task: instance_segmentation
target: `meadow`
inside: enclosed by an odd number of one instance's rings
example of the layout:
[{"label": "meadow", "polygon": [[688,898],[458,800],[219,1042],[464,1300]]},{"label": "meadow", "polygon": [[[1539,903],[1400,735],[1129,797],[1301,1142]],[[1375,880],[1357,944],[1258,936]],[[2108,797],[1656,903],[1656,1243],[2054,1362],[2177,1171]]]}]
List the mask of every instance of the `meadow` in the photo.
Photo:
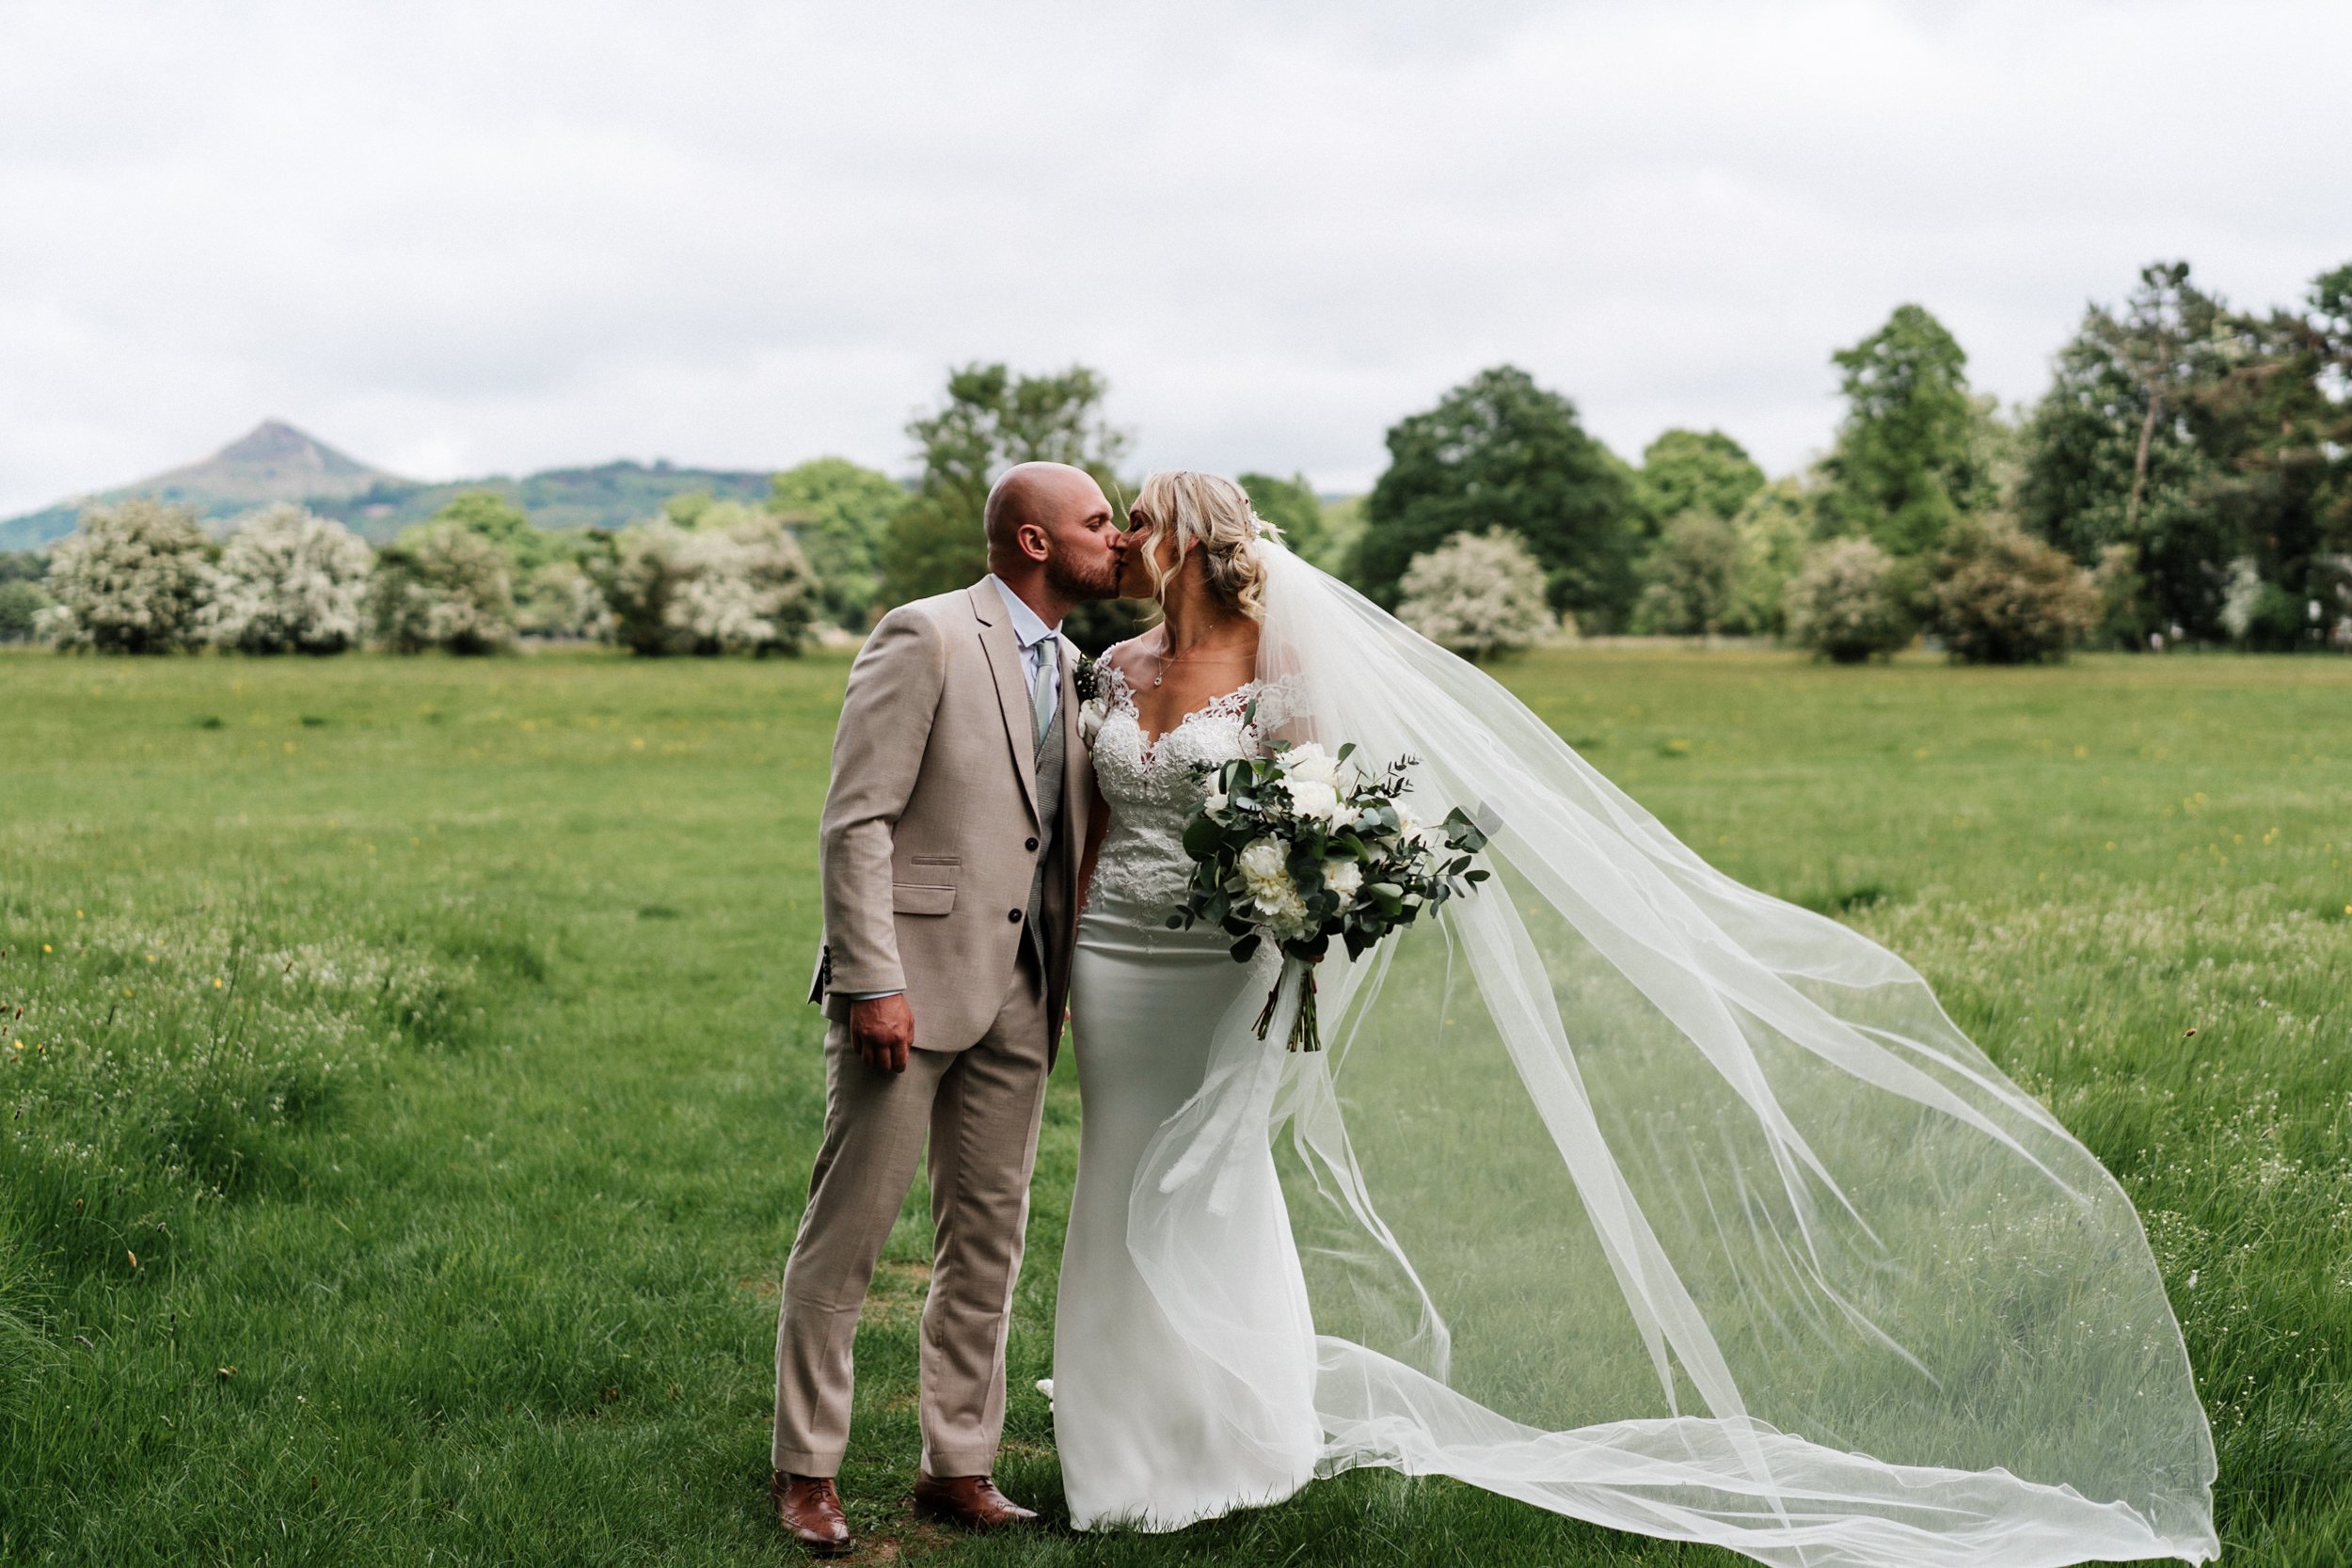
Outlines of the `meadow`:
[{"label": "meadow", "polygon": [[[7,1563],[758,1563],[789,1560],[764,1497],[775,1289],[820,1121],[819,1020],[803,1002],[817,929],[814,829],[846,659],[647,662],[590,651],[502,659],[100,660],[24,652],[0,659],[0,1548]],[[1501,672],[1550,722],[1710,859],[1739,877],[1868,929],[1925,970],[1958,1020],[2118,1173],[2146,1219],[2213,1419],[2227,1563],[2323,1565],[2352,1558],[2352,660],[2094,657],[2052,669],[1828,668],[1772,651],[1621,646],[1546,651]],[[1359,1471],[1279,1506],[1162,1539],[1068,1533],[1044,1400],[1055,1272],[1077,1140],[1074,1076],[1065,1059],[1049,1101],[1015,1339],[1003,1484],[1048,1514],[1043,1530],[969,1542],[913,1523],[914,1326],[929,1244],[921,1193],[908,1203],[859,1338],[857,1428],[843,1482],[866,1561],[1732,1564],[1729,1555],[1613,1534],[1447,1484]]]}]

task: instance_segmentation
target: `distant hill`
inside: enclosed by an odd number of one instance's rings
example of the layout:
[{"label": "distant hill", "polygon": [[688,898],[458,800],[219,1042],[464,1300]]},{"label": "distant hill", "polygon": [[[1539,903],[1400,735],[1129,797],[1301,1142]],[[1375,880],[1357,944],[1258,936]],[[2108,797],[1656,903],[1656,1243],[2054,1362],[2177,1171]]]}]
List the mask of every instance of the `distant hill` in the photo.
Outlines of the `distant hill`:
[{"label": "distant hill", "polygon": [[143,494],[190,506],[207,520],[222,521],[271,500],[296,500],[379,543],[431,515],[457,493],[487,489],[511,498],[546,528],[619,527],[656,513],[667,498],[696,490],[749,502],[766,499],[771,480],[766,471],[708,470],[628,462],[543,471],[518,480],[502,475],[437,484],[405,480],[372,467],[282,421],[269,420],[207,459],[140,481],[0,522],[0,549],[36,549],[73,530],[81,505]]},{"label": "distant hill", "polygon": [[409,524],[431,516],[453,497],[469,491],[490,490],[514,499],[540,527],[556,530],[594,527],[614,529],[655,515],[668,498],[706,490],[719,498],[752,502],[764,501],[771,492],[770,472],[682,468],[662,461],[647,466],[626,460],[595,467],[545,470],[517,480],[502,476],[428,485],[395,481],[349,498],[310,499],[311,510],[342,521],[363,535],[380,544]]}]

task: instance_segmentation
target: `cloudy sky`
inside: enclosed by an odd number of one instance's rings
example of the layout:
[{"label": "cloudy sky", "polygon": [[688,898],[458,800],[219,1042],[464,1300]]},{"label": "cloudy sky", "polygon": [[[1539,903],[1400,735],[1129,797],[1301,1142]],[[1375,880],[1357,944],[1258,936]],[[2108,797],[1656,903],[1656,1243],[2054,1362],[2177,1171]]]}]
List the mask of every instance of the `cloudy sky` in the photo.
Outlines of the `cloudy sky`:
[{"label": "cloudy sky", "polygon": [[2182,255],[2233,301],[2284,304],[2352,250],[2341,64],[2352,55],[2352,6],[2260,3],[1794,4],[959,3],[222,3],[0,2],[0,515],[178,464],[276,415],[395,472],[434,479],[622,457],[766,467],[829,451],[903,472],[906,420],[961,360],[1098,367],[1146,464],[1302,470],[1328,489],[1363,487],[1380,468],[1384,427],[1482,366],[1511,359],[1574,398],[1596,433],[1629,456],[1668,425],[1724,428],[1780,470],[1824,445],[1837,414],[1828,356],[1909,299],[1936,310],[1967,347],[1979,387],[2027,399],[2088,299],[2120,296],[2143,261]]}]

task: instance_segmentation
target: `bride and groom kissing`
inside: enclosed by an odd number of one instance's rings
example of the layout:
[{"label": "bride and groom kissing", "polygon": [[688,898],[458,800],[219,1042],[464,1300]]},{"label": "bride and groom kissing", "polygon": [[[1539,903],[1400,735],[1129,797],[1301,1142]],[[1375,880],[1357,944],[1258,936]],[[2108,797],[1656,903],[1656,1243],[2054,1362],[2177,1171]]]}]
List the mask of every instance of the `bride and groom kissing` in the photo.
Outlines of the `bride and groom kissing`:
[{"label": "bride and groom kissing", "polygon": [[[882,1250],[927,1151],[935,1252],[919,1331],[920,1513],[982,1531],[1035,1520],[991,1481],[1004,1418],[1007,1343],[1046,1083],[1067,1018],[1080,1083],[1081,1147],[1060,1272],[1050,1397],[1072,1527],[1173,1531],[1362,1465],[1444,1477],[1606,1527],[1720,1544],[1786,1568],[2010,1567],[2214,1555],[2212,1442],[2161,1278],[2130,1200],[2093,1156],[1955,1026],[1917,972],[1855,929],[1746,887],[1704,863],[1497,682],[1287,550],[1232,481],[1193,471],[1152,475],[1123,519],[1082,469],[1035,462],[1008,470],[987,499],[987,577],[885,614],[850,667],[819,832],[824,937],[810,998],[826,1011],[823,1136],[780,1292],[771,1498],[784,1529],[819,1557],[853,1549],[835,1480],[850,1441],[854,1331]],[[1217,768],[1307,740],[1408,774],[1429,820],[1458,807],[1498,823],[1480,893],[1321,971],[1332,1050],[1288,1053],[1270,992],[1282,955],[1170,917],[1195,878],[1184,838]],[[1060,623],[1075,604],[1116,596],[1156,599],[1160,624],[1102,657],[1083,701]],[[1318,872],[1295,856],[1276,879],[1294,901]]]},{"label": "bride and groom kissing", "polygon": [[[850,670],[820,830],[825,940],[811,997],[826,1007],[826,1117],[805,1212],[784,1278],[778,1334],[773,1498],[786,1529],[822,1556],[851,1546],[834,1481],[848,1444],[853,1334],[872,1273],[927,1143],[936,1246],[920,1336],[922,1465],[914,1498],[920,1513],[975,1528],[1033,1519],[989,1481],[1003,1420],[1006,1345],[1043,1098],[1072,993],[1079,918],[1108,822],[1078,720],[1077,658],[1058,629],[1076,603],[1158,592],[1167,615],[1158,627],[1110,656],[1171,728],[1195,692],[1221,699],[1248,681],[1256,637],[1235,588],[1247,566],[1248,504],[1231,483],[1185,474],[1151,485],[1123,520],[1084,469],[1037,462],[1010,468],[993,487],[984,514],[990,575],[967,589],[900,606],[879,623]],[[1117,1235],[1089,1238],[1073,1220],[1057,1340],[1107,1331],[1135,1292],[1119,1280],[1098,1300],[1075,1300],[1090,1263],[1114,1274],[1125,1253]],[[1101,1103],[1120,1090],[1082,1065],[1092,1099],[1079,1193],[1125,1196],[1094,1127],[1149,1108]],[[1056,1416],[1064,1428],[1089,1384],[1062,1370]],[[1155,521],[1155,505],[1200,530],[1204,499],[1216,517],[1203,540]],[[1113,842],[1105,872],[1128,876],[1133,849]],[[1166,1022],[1130,1013],[1143,1035],[1157,1035]]]}]

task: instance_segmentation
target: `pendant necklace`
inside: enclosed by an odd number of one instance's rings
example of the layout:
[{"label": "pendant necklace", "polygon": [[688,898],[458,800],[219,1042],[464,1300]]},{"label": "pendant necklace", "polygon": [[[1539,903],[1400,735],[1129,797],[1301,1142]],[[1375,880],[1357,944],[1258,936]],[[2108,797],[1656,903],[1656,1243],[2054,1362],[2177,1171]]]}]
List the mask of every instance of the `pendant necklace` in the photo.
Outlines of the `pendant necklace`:
[{"label": "pendant necklace", "polygon": [[[1164,654],[1159,656],[1160,669],[1151,685],[1156,689],[1162,687],[1168,669],[1177,663],[1185,661],[1182,656]],[[1226,618],[1221,616],[1217,621],[1212,623],[1209,630],[1213,631],[1218,626],[1223,625]]]}]

